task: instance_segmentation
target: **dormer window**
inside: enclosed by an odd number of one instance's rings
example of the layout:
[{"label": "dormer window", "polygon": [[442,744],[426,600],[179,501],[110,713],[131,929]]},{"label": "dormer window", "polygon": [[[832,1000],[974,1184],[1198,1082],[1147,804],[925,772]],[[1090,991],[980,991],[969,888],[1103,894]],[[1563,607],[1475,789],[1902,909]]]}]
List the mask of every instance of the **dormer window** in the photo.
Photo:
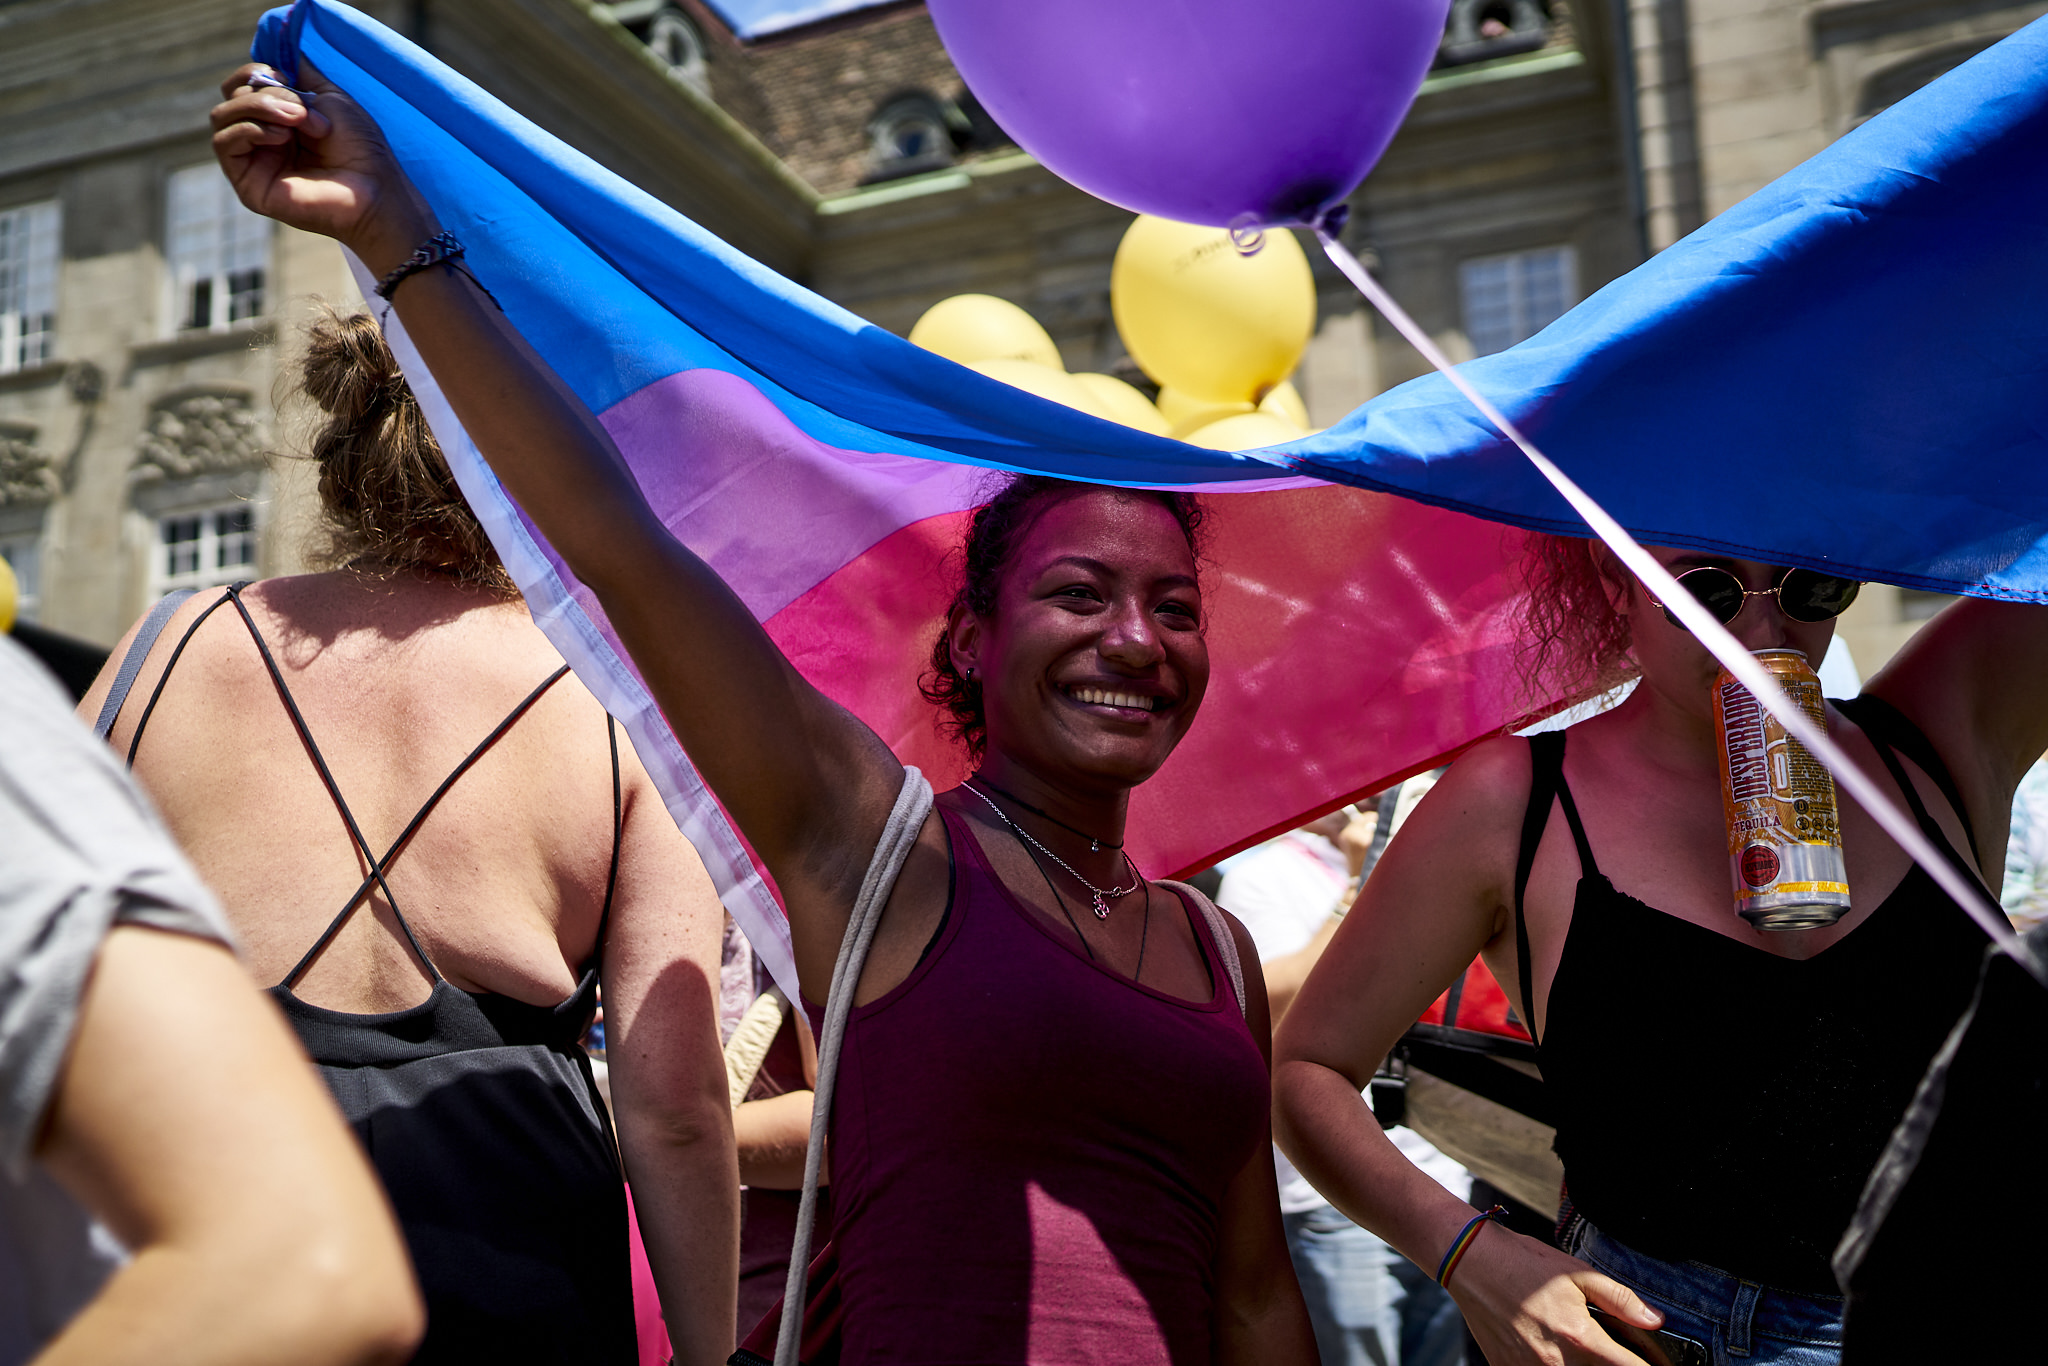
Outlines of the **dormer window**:
[{"label": "dormer window", "polygon": [[1437,62],[1439,66],[1460,65],[1535,50],[1548,42],[1551,16],[1547,0],[1453,0]]},{"label": "dormer window", "polygon": [[703,94],[709,94],[708,57],[704,40],[693,22],[680,10],[664,9],[655,15],[649,27],[646,41],[650,50],[668,66],[671,76]]},{"label": "dormer window", "polygon": [[953,163],[957,149],[955,122],[966,123],[959,113],[927,92],[912,92],[892,98],[883,105],[869,124],[872,172],[869,180],[886,180],[943,168]]},{"label": "dormer window", "polygon": [[608,0],[606,6],[612,17],[642,42],[667,68],[671,77],[708,98],[710,94],[707,45],[696,23],[670,0]]}]

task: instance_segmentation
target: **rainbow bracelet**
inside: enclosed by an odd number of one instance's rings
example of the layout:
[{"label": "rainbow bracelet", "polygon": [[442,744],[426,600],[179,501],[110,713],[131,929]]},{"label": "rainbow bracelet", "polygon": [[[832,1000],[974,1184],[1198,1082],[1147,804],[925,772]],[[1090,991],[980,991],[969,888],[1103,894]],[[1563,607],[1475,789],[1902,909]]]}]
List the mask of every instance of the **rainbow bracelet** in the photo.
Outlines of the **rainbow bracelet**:
[{"label": "rainbow bracelet", "polygon": [[1437,1285],[1446,1288],[1449,1279],[1472,1244],[1483,1226],[1488,1222],[1503,1219],[1509,1212],[1504,1206],[1497,1204],[1489,1209],[1476,1215],[1464,1225],[1443,1258],[1435,1277]]}]

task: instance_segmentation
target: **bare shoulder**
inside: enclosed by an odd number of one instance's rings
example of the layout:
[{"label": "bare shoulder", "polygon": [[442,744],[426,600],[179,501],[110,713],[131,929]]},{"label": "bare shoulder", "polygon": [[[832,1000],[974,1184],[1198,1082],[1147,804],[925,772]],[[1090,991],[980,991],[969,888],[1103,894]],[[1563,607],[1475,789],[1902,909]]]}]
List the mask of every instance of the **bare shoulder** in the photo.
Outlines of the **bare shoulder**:
[{"label": "bare shoulder", "polygon": [[1449,766],[1441,778],[1411,814],[1402,831],[1457,833],[1468,839],[1496,830],[1518,830],[1528,798],[1531,776],[1529,741],[1517,736],[1498,736],[1474,745]]},{"label": "bare shoulder", "polygon": [[[1260,961],[1256,944],[1248,930],[1235,914],[1211,901],[1210,905],[1214,907],[1231,936],[1240,964],[1251,965]],[[1248,987],[1250,987],[1250,978],[1259,975],[1246,972]],[[1259,988],[1263,991],[1263,982]]]},{"label": "bare shoulder", "polygon": [[1403,899],[1422,895],[1473,908],[1477,914],[1492,915],[1509,892],[1530,783],[1529,745],[1517,736],[1487,739],[1460,756],[1411,812],[1387,848],[1375,877],[1383,888],[1400,887]]},{"label": "bare shoulder", "polygon": [[[138,716],[163,676],[168,663],[201,617],[219,607],[226,597],[226,589],[202,590],[178,606],[162,627],[133,681],[109,740],[122,743],[132,734]],[[112,650],[104,667],[77,706],[77,714],[89,724],[96,723],[114,682],[148,617],[147,611],[132,624]],[[208,647],[195,640],[187,649],[204,653]]]}]

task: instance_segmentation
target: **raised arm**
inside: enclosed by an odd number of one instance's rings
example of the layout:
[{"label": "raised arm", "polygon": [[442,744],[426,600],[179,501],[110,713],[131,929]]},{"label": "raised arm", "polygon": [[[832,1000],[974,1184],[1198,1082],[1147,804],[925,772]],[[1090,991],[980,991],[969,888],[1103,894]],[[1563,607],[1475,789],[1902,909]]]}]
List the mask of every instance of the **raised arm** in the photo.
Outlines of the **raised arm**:
[{"label": "raised arm", "polygon": [[1867,690],[1892,703],[1920,727],[1948,765],[1961,791],[1977,836],[1979,857],[1994,865],[1983,870],[1995,885],[2013,796],[2020,778],[2048,745],[2048,606],[1971,598],[1950,605],[1928,622],[1869,683]]},{"label": "raised arm", "polygon": [[[1285,1016],[1275,1042],[1275,1128],[1280,1145],[1327,1200],[1431,1273],[1474,1211],[1407,1160],[1386,1137],[1360,1093],[1401,1035],[1485,947],[1513,940],[1508,911],[1517,832],[1530,781],[1526,744],[1506,739],[1479,748],[1453,766],[1392,841]],[[1555,1361],[1641,1364],[1600,1331],[1586,1312],[1588,1302],[1649,1328],[1659,1321],[1630,1290],[1543,1243],[1495,1226],[1483,1230],[1448,1286],[1493,1366]],[[1497,965],[1496,976],[1511,983],[1516,974]]]},{"label": "raised arm", "polygon": [[[901,782],[901,766],[877,736],[810,685],[784,658],[734,593],[660,523],[604,428],[466,277],[451,269],[413,274],[394,294],[395,309],[457,415],[504,484],[597,597],[681,742],[779,882],[798,934],[799,969],[821,998],[847,907]],[[257,212],[343,242],[375,273],[389,272],[440,229],[431,212],[404,176],[369,116],[309,67],[303,73],[317,94],[310,107],[289,89],[249,87],[250,65],[223,84],[227,100],[213,111],[216,154],[244,203]],[[812,916],[822,917],[822,936],[803,933]]]}]

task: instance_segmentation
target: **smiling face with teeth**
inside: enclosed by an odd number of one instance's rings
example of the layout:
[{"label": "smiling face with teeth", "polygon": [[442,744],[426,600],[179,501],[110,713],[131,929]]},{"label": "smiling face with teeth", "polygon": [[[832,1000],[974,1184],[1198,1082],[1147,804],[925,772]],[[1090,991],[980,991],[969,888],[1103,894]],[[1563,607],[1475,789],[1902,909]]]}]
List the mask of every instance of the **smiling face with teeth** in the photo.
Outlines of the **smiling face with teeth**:
[{"label": "smiling face with teeth", "polygon": [[993,613],[957,612],[948,632],[955,665],[980,679],[988,732],[983,769],[995,783],[1118,796],[1157,771],[1186,732],[1206,691],[1209,669],[1194,551],[1174,512],[1153,497],[1092,488],[1048,502],[1019,541],[1003,569]]}]

